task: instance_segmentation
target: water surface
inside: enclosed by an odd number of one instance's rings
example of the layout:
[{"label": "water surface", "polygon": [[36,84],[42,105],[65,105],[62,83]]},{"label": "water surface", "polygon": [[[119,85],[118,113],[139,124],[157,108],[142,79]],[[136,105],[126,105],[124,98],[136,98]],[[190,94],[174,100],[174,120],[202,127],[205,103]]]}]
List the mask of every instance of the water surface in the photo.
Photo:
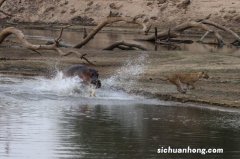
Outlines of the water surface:
[{"label": "water surface", "polygon": [[[215,108],[210,110],[206,107],[190,107],[183,104],[169,103],[128,94],[124,92],[112,89],[106,86],[101,90],[97,90],[97,97],[90,97],[83,91],[75,91],[80,88],[78,79],[74,78],[70,79],[63,79],[59,73],[54,79],[46,79],[42,77],[30,78],[17,78],[1,76],[0,81],[0,153],[1,159],[15,158],[20,159],[32,158],[36,159],[51,158],[110,158],[114,159],[119,158],[179,158],[205,158],[209,159],[218,158],[224,158],[239,159],[240,155],[240,112],[237,110]],[[157,154],[157,148],[169,146],[179,148],[184,148],[188,146],[195,148],[224,148],[224,154],[209,154],[205,155],[187,154],[183,155],[163,154]]]},{"label": "water surface", "polygon": [[[82,48],[80,49],[100,50],[118,41],[124,41],[141,45],[151,51],[156,49],[154,43],[143,41],[139,41],[135,39],[140,39],[143,37],[142,33],[121,33],[117,31],[112,31],[110,32],[100,32],[86,45]],[[215,45],[202,44],[200,43],[195,42],[191,44],[177,44],[177,47],[174,49],[169,48],[168,46],[160,45],[157,46],[158,51],[177,50],[179,50],[195,52],[199,53],[200,52],[219,52],[230,53],[239,52],[238,48],[229,46],[219,47]],[[52,40],[57,37],[58,37],[59,33],[59,31],[53,30],[43,30],[30,29],[26,30],[23,30],[29,40],[36,40],[37,42],[41,41],[44,43],[47,41]],[[82,40],[83,34],[82,32],[70,31],[65,30],[62,37],[63,41],[64,44],[69,45],[74,45],[81,42]],[[178,39],[185,39],[183,40],[189,39],[194,41],[198,41],[201,37],[192,37],[181,35],[183,36],[182,37]],[[204,41],[205,42],[214,42],[214,38],[210,37],[206,37]],[[230,42],[235,40],[229,39],[225,40]],[[89,27],[88,32],[92,31]]]},{"label": "water surface", "polygon": [[[144,61],[146,54],[135,59],[127,62],[125,66],[116,71],[116,74],[107,79],[103,79],[103,88],[97,91],[97,97],[89,97],[88,89],[79,84],[79,78],[72,78],[64,79],[60,71],[53,79],[47,79],[43,77],[28,78],[0,76],[0,158],[3,159],[48,159],[56,158],[63,159],[81,158],[112,159],[152,158],[171,159],[194,159],[198,158],[215,159],[240,159],[240,112],[239,110],[216,107],[209,107],[198,105],[190,105],[160,101],[155,99],[148,99],[134,95],[112,88],[112,86],[120,85],[125,85],[130,89],[137,80],[129,77],[137,77],[144,73]],[[208,155],[194,154],[177,155],[171,154],[158,154],[156,149],[169,146],[176,148],[185,148],[190,145],[193,148],[220,148],[224,149],[224,154],[206,154]],[[105,33],[99,34],[87,45],[87,49],[99,49],[110,44],[114,41],[119,40],[128,40],[133,39],[137,36],[133,34],[126,35],[112,34]],[[53,31],[44,31],[28,30],[26,34],[35,36],[27,36],[30,40],[44,41],[56,37],[57,33]],[[218,52],[219,48],[203,45],[196,44],[192,45],[182,45],[182,49],[190,51],[199,51]],[[77,43],[82,36],[75,33],[77,32],[68,32],[64,35],[63,39],[71,44]],[[154,49],[153,45],[149,43],[140,43],[150,49]],[[225,48],[219,51],[228,52],[233,52],[237,50]]]}]

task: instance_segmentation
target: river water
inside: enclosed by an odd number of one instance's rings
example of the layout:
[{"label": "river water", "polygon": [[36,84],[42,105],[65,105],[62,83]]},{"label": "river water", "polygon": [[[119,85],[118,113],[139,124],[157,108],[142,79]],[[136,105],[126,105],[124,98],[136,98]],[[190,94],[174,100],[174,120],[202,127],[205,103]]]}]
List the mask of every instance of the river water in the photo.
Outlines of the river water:
[{"label": "river water", "polygon": [[[89,97],[87,91],[79,83],[79,79],[75,78],[63,79],[61,71],[52,79],[46,79],[42,77],[26,78],[1,76],[0,81],[0,159],[21,159],[72,158],[110,158],[114,159],[119,158],[160,158],[164,159],[173,158],[198,158],[217,159],[224,158],[239,159],[240,155],[240,110],[235,110],[215,107],[195,106],[160,101],[155,99],[147,99],[143,97],[132,95],[105,85],[102,89],[97,90],[97,97]],[[224,154],[158,154],[156,149],[169,146],[176,148],[185,148],[189,146],[192,148],[223,148]],[[108,81],[115,78],[103,80],[103,85]]]},{"label": "river water", "polygon": [[[135,39],[140,39],[143,37],[142,33],[137,34],[136,32],[132,33],[121,33],[117,31],[116,32],[110,31],[112,32],[106,31],[105,32],[101,32],[96,35],[87,45],[83,46],[84,47],[81,49],[86,49],[101,50],[117,41],[124,41],[141,45],[151,51],[151,50],[155,50],[155,46],[153,43],[149,42],[134,40]],[[215,45],[205,45],[195,42],[191,44],[180,44],[173,50],[180,50],[196,52],[218,52],[231,53],[235,52],[240,50],[238,49],[230,46],[226,46],[222,48],[220,48]],[[54,38],[58,37],[59,33],[59,31],[51,30],[43,30],[29,29],[27,30],[23,30],[29,40],[34,42],[34,40],[41,41],[45,42],[50,40],[54,40]],[[82,32],[70,31],[64,31],[62,37],[63,41],[62,42],[67,45],[74,45],[78,43],[82,40],[83,34]],[[162,51],[172,49],[167,46],[159,45],[158,45],[157,49]],[[182,38],[183,39],[191,39],[195,41],[199,40],[199,37],[188,37],[190,36],[184,37],[184,34]],[[205,37],[205,42],[214,42],[213,38],[209,37]],[[88,28],[88,32],[92,31]],[[235,40],[231,40],[229,41],[233,41]]]},{"label": "river water", "polygon": [[[12,77],[0,75],[0,159],[50,159],[54,158],[58,159],[71,159],[75,158],[92,159],[124,159],[141,158],[148,159],[152,158],[171,159],[240,159],[240,110],[227,108],[213,107],[166,102],[133,95],[111,87],[118,84],[131,84],[135,80],[127,82],[119,78],[134,74],[136,77],[144,71],[144,65],[139,64],[145,57],[140,57],[135,64],[129,63],[122,67],[117,74],[107,79],[103,79],[103,88],[97,90],[96,97],[89,97],[88,88],[81,86],[79,78],[64,78],[60,71],[53,79],[47,79],[43,77],[34,77],[30,78],[22,77]],[[204,149],[213,148],[219,148],[223,149],[223,153],[217,154],[167,154],[157,153],[157,149],[168,148],[169,145],[172,148],[187,148],[187,147]],[[134,35],[127,35],[123,37],[119,35],[109,34],[102,34],[101,39],[89,43],[88,47],[97,49],[111,43],[111,41],[127,38],[132,39]],[[28,36],[31,40],[38,39],[47,40],[46,36],[54,37],[57,32],[35,31],[31,34],[31,29],[27,34],[36,36]],[[70,32],[64,35],[65,40],[74,43],[80,38],[74,32]],[[209,49],[213,50],[218,48],[201,48],[201,45],[183,45],[183,50],[194,49],[200,50]],[[149,49],[154,47],[150,44],[144,43]],[[43,32],[47,35],[42,36]]]}]

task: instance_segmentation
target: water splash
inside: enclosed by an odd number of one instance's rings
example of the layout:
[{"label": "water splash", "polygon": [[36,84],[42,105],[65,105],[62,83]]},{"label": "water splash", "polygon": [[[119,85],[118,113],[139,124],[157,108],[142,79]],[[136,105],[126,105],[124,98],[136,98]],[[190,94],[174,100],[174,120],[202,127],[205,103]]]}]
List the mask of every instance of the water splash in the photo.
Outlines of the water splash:
[{"label": "water splash", "polygon": [[[146,68],[146,60],[145,60],[148,55],[144,54],[141,54],[140,56],[134,59],[132,58],[127,61],[121,68],[117,70],[115,74],[109,78],[105,79],[102,79],[102,87],[101,89],[97,89],[96,92],[97,98],[108,99],[108,98],[113,99],[134,99],[139,97],[132,95],[130,95],[123,91],[114,89],[117,87],[131,90],[134,85],[144,72]],[[39,78],[38,81],[40,81],[39,85],[34,89],[43,92],[53,92],[56,94],[69,96],[67,95],[73,96],[71,95],[78,96],[89,97],[89,87],[85,87],[81,84],[81,80],[77,77],[68,78],[64,78],[63,74],[61,71],[57,71],[57,73],[55,77],[51,79]]]},{"label": "water splash", "polygon": [[[42,77],[37,79],[36,83],[36,87],[34,88],[34,92],[35,91],[42,94],[54,94],[60,96],[65,96],[90,97],[90,92],[92,88],[93,87],[86,86],[82,84],[82,80],[76,76],[77,77],[67,77],[69,78],[64,77],[63,72],[59,71],[58,71],[55,77],[51,79],[42,78]],[[121,100],[128,99],[134,99],[134,96],[131,96],[123,91],[119,90],[117,91],[107,87],[103,87],[101,88],[96,90],[96,98],[107,99],[123,99]]]},{"label": "water splash", "polygon": [[107,79],[103,80],[103,84],[107,87],[109,88],[114,87],[120,87],[126,89],[131,90],[131,89],[145,71],[146,67],[147,67],[146,62],[147,54],[141,54],[138,58],[134,59],[130,59],[119,69],[118,69],[114,75]]},{"label": "water splash", "polygon": [[58,95],[75,95],[78,93],[83,95],[84,89],[87,89],[81,84],[82,80],[76,76],[77,77],[65,78],[62,71],[57,71],[56,76],[51,79],[42,78],[42,77],[37,78],[38,85],[33,90],[44,93],[49,92],[54,93]]},{"label": "water splash", "polygon": [[[8,94],[17,95],[20,97],[29,95],[31,99],[35,99],[49,97],[49,96],[54,97],[70,97],[68,96],[77,97],[90,97],[90,87],[83,85],[81,79],[77,77],[71,77],[65,78],[63,72],[59,71],[55,71],[57,72],[53,78],[49,79],[42,77],[38,77],[29,79],[11,78],[5,78],[5,81],[0,81],[0,83],[5,83],[9,85],[14,85]],[[101,79],[103,87],[96,90],[96,99],[109,99],[126,100],[130,100],[139,99],[139,96],[131,95],[121,90],[115,88],[117,87],[127,89],[125,88],[131,89],[144,72],[146,67],[146,63],[145,60],[147,56],[146,54],[142,54],[137,58],[133,59],[133,58],[129,59],[121,68],[117,70],[115,74],[109,78],[105,79]],[[1,87],[3,91],[3,86],[1,86]],[[40,97],[36,97],[37,94]]]}]

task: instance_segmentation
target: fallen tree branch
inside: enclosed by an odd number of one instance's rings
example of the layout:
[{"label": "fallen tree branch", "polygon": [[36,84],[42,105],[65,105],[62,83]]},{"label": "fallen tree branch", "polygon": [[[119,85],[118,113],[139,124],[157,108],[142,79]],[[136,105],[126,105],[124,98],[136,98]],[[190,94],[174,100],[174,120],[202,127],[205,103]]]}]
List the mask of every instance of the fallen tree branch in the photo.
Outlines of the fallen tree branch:
[{"label": "fallen tree branch", "polygon": [[180,39],[170,39],[170,42],[177,43],[191,44],[195,41],[192,40]]},{"label": "fallen tree branch", "polygon": [[59,35],[55,40],[55,42],[59,42],[63,39],[61,39],[63,32],[63,30],[72,26],[73,25],[69,25],[62,27]]},{"label": "fallen tree branch", "polygon": [[[18,40],[22,45],[24,47],[30,50],[52,50],[57,51],[60,55],[63,54],[65,54],[57,47],[57,43],[60,41],[56,41],[54,44],[48,45],[39,45],[33,44],[27,41],[22,31],[13,27],[9,27],[4,29],[0,32],[0,44],[9,36],[12,34],[15,35]],[[62,37],[59,36],[57,40],[58,40]]]},{"label": "fallen tree branch", "polygon": [[213,45],[217,46],[216,45],[218,46],[221,48],[223,46],[220,46],[219,45],[217,42],[206,42],[202,41],[204,42],[196,41],[199,42],[202,44]]},{"label": "fallen tree branch", "polygon": [[203,42],[204,38],[210,33],[210,31],[206,31],[206,33],[200,38],[199,42]]},{"label": "fallen tree branch", "polygon": [[120,42],[116,42],[105,48],[102,50],[112,50],[116,48],[120,48],[120,49],[124,48],[122,49],[126,50],[128,46],[129,49],[127,50],[130,50],[135,49],[133,50],[138,49],[143,50],[147,50],[147,49],[140,45],[127,42],[121,41]]},{"label": "fallen tree branch", "polygon": [[60,56],[68,56],[72,54],[74,54],[81,59],[85,60],[88,64],[95,66],[96,66],[96,65],[86,58],[86,55],[88,54],[82,54],[77,51],[73,50],[72,50]]},{"label": "fallen tree branch", "polygon": [[[72,48],[73,46],[69,44],[63,43],[61,40],[58,44],[58,47],[61,48]],[[45,45],[50,45],[55,43],[55,40],[50,40],[46,42]]]},{"label": "fallen tree branch", "polygon": [[168,47],[169,51],[171,49],[172,50],[174,50],[181,47],[177,45],[178,44],[172,43],[169,41],[162,41],[158,40],[157,42],[156,40],[156,44],[162,45],[163,46]]},{"label": "fallen tree branch", "polygon": [[155,38],[154,41],[155,39],[154,45],[155,43],[154,48],[154,50],[157,51],[158,49],[157,41],[158,39],[158,31],[157,27],[154,27]]},{"label": "fallen tree branch", "polygon": [[232,35],[236,40],[240,42],[240,36],[236,33],[230,29],[227,28],[214,22],[208,20],[204,20],[202,21],[201,22],[201,23],[213,26],[224,31],[228,32],[228,33],[232,34]]},{"label": "fallen tree branch", "polygon": [[88,35],[86,28],[84,26],[83,31],[83,39],[87,37]]},{"label": "fallen tree branch", "polygon": [[[215,45],[219,45],[217,46],[222,47],[224,44],[224,42],[220,40],[217,39],[217,43],[213,42],[205,42],[203,41],[206,36],[210,33],[212,33],[212,31],[206,31],[206,33],[199,39],[201,40],[196,41],[203,44]],[[215,36],[219,36],[218,35],[221,37],[218,38],[222,39],[223,38],[219,35],[219,34]]]},{"label": "fallen tree branch", "polygon": [[[193,21],[188,21],[190,22],[186,22],[179,25],[172,29],[170,33],[169,34],[169,30],[164,30],[166,31],[160,32],[158,33],[157,37],[160,39],[175,38],[179,36],[179,33],[183,32],[185,30],[192,28],[200,28],[207,31],[210,30],[206,25]],[[149,36],[148,36],[145,38],[139,40],[152,41],[156,40],[155,39],[155,35],[154,34]]]},{"label": "fallen tree branch", "polygon": [[82,39],[84,40],[78,44],[75,45],[74,48],[80,48],[87,44],[91,39],[93,39],[96,34],[104,27],[109,24],[111,24],[117,22],[123,21],[129,23],[133,23],[141,25],[143,27],[143,31],[146,31],[147,30],[147,26],[144,23],[137,21],[137,19],[126,17],[109,17],[104,21],[102,22],[94,29],[88,34],[86,38]]},{"label": "fallen tree branch", "polygon": [[191,40],[177,39],[170,39],[169,41],[167,40],[157,40],[156,43],[161,44],[161,43],[164,44],[171,42],[171,43],[175,43],[182,44],[180,43],[185,44],[191,44],[195,41]]},{"label": "fallen tree branch", "polygon": [[[33,51],[41,55],[41,53],[37,51],[40,50],[53,50],[57,52],[61,56],[67,56],[71,54],[75,54],[80,58],[84,60],[88,63],[92,65],[96,65],[91,62],[85,57],[88,54],[81,54],[76,51],[73,50],[69,51],[66,53],[62,50],[59,47],[59,43],[61,40],[62,35],[63,33],[63,29],[67,27],[65,27],[62,28],[59,35],[54,42],[54,43],[47,45],[39,45],[33,44],[26,40],[26,39],[22,31],[16,28],[12,27],[10,27],[3,29],[0,33],[0,44],[9,36],[12,34],[16,36],[16,37],[19,41],[24,48],[25,46],[25,48]],[[68,27],[70,26],[66,26]]]},{"label": "fallen tree branch", "polygon": [[200,19],[194,20],[197,22],[203,22],[201,21],[206,20],[211,19],[209,18],[213,15],[211,14],[210,14],[205,17]]},{"label": "fallen tree branch", "polygon": [[237,47],[240,47],[240,41],[236,40],[235,41],[231,43],[233,45]]},{"label": "fallen tree branch", "polygon": [[[161,31],[163,32],[158,32],[157,37],[159,39],[167,39],[169,36],[168,31]],[[155,36],[156,38],[155,34],[154,34],[147,36],[140,39],[136,39],[136,40],[145,41],[149,41],[154,42],[155,40]],[[179,35],[180,34],[171,32],[170,35],[171,38],[175,38],[179,36]]]},{"label": "fallen tree branch", "polygon": [[[173,38],[171,37],[176,37],[180,36],[180,33],[188,29],[195,28],[199,28],[206,31],[212,32],[216,38],[218,42],[218,45],[223,45],[224,43],[222,36],[216,31],[212,30],[206,25],[202,23],[193,21],[189,21],[181,24],[177,26],[171,30],[171,33],[169,33],[169,30],[168,30],[158,33],[158,38],[162,39]],[[145,38],[139,40],[153,41],[155,40],[155,36],[154,34]]]},{"label": "fallen tree branch", "polygon": [[36,50],[31,50],[34,52],[40,55],[42,55],[40,52]]},{"label": "fallen tree branch", "polygon": [[131,47],[120,45],[115,48],[117,48],[121,50],[129,50],[127,51],[132,50],[136,50],[136,49]]},{"label": "fallen tree branch", "polygon": [[145,32],[144,30],[145,35],[149,35],[148,34],[152,27],[152,24],[151,24],[146,28]]}]

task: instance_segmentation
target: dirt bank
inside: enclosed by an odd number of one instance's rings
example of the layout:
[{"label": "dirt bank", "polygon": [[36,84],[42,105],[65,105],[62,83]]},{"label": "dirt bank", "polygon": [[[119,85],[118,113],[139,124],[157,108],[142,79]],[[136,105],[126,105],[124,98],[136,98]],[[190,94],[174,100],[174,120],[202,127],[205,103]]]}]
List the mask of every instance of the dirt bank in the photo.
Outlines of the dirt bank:
[{"label": "dirt bank", "polygon": [[6,1],[2,9],[5,11],[14,15],[13,17],[9,18],[0,13],[0,17],[1,21],[5,20],[9,22],[23,22],[56,23],[70,23],[84,25],[94,25],[98,23],[108,16],[122,16],[139,17],[145,22],[149,22],[162,27],[172,27],[187,20],[194,19],[194,20],[204,18],[210,14],[212,15],[210,19],[223,25],[229,26],[238,31],[240,19],[240,0],[191,0],[189,5],[188,0],[86,0],[82,1],[76,0],[51,0],[47,1],[43,0],[17,0],[15,1]]}]

